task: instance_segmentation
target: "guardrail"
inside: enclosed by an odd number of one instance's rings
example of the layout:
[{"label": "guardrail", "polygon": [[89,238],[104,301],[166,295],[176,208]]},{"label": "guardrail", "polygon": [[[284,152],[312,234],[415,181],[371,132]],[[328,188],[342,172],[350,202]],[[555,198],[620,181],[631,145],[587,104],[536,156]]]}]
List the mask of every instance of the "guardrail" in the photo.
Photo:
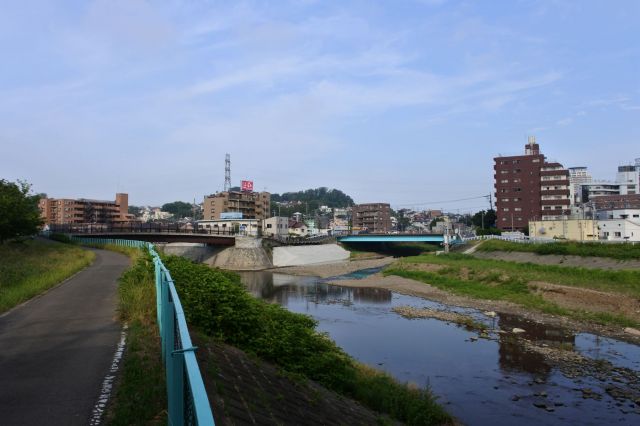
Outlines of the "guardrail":
[{"label": "guardrail", "polygon": [[119,223],[103,224],[99,223],[93,224],[52,224],[48,225],[47,231],[56,233],[79,234],[94,234],[117,233],[168,233],[212,235],[225,235],[232,236],[242,234],[241,230],[236,230],[232,228],[200,228],[177,223],[173,224],[155,223],[132,223]]},{"label": "guardrail", "polygon": [[202,378],[195,355],[196,348],[191,341],[183,309],[169,271],[163,264],[153,245],[147,242],[131,240],[75,237],[71,239],[84,244],[112,244],[129,247],[147,248],[152,257],[154,263],[157,311],[157,320],[161,336],[162,356],[165,367],[168,402],[168,423],[173,426],[192,425],[214,425],[214,420]]},{"label": "guardrail", "polygon": [[463,242],[479,240],[486,240],[493,239],[512,242],[519,243],[527,244],[538,243],[549,243],[558,242],[558,240],[542,238],[532,237],[520,238],[514,237],[510,237],[498,235],[481,235],[483,236],[468,237],[464,237],[461,239]]}]

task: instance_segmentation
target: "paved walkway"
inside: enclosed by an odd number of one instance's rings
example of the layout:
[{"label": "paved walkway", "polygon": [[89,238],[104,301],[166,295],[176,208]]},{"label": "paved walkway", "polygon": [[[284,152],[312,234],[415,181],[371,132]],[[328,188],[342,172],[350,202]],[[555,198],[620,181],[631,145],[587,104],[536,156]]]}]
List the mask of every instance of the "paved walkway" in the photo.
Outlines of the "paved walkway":
[{"label": "paved walkway", "polygon": [[116,293],[118,278],[129,264],[129,259],[124,255],[96,249],[96,259],[93,265],[82,271],[63,284],[0,317],[0,425],[87,425],[100,392],[102,382],[110,367],[120,335],[121,327],[116,315],[117,298]]}]

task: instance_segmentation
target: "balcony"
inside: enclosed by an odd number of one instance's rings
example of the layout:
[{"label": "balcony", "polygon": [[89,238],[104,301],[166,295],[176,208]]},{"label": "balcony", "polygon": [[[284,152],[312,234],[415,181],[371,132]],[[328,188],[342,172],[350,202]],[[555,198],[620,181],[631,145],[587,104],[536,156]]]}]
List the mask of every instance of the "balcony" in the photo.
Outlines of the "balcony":
[{"label": "balcony", "polygon": [[541,205],[546,206],[550,206],[548,205],[554,206],[556,205],[567,206],[570,204],[570,200],[566,199],[561,199],[563,200],[541,200]]},{"label": "balcony", "polygon": [[540,194],[541,195],[560,195],[569,197],[570,193],[569,189],[557,189],[547,190],[541,189]]}]

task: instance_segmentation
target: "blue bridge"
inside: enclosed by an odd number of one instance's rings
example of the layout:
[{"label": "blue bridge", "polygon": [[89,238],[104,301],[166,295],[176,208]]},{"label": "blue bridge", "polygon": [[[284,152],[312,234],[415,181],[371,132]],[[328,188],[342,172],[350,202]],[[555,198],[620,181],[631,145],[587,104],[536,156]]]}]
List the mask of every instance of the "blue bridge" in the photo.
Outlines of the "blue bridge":
[{"label": "blue bridge", "polygon": [[[360,234],[356,235],[337,236],[338,242],[345,243],[388,243],[411,242],[442,243],[444,243],[444,235],[440,234]],[[450,240],[451,243],[455,243],[455,239],[453,236]]]}]

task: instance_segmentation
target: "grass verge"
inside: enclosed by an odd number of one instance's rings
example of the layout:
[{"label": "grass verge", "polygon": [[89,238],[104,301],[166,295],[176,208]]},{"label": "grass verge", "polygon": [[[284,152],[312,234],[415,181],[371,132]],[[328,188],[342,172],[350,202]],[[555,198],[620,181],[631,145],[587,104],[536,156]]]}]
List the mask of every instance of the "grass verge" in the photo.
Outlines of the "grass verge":
[{"label": "grass verge", "polygon": [[622,244],[615,244],[564,242],[559,242],[540,244],[526,244],[497,240],[486,240],[477,250],[488,252],[495,251],[504,251],[529,252],[544,255],[554,254],[557,255],[564,255],[604,257],[620,260],[636,260],[640,259],[640,245]]},{"label": "grass verge", "polygon": [[334,391],[357,400],[375,411],[385,413],[405,423],[418,425],[451,423],[451,418],[437,403],[428,389],[415,389],[399,383],[387,375],[359,364],[338,347],[326,334],[319,333],[315,330],[316,322],[308,316],[290,312],[284,308],[254,298],[245,291],[237,274],[223,271],[192,263],[184,258],[169,256],[164,258],[165,266],[170,270],[187,316],[187,322],[206,334],[279,366],[288,373],[314,380]]},{"label": "grass verge", "polygon": [[149,255],[141,249],[108,245],[100,247],[129,255],[134,263],[121,277],[118,290],[119,302],[119,312],[121,320],[128,324],[127,345],[117,389],[105,423],[112,425],[153,424],[166,424],[166,393],[164,369],[161,357],[159,332],[156,321],[155,288],[153,264]]},{"label": "grass verge", "polygon": [[0,245],[0,313],[5,311],[37,295],[54,286],[89,265],[95,259],[95,254],[76,246],[36,239],[19,242],[8,242]]},{"label": "grass verge", "polygon": [[[491,300],[503,300],[515,303],[528,309],[532,309],[551,314],[565,316],[580,320],[585,320],[607,325],[616,325],[624,327],[640,327],[640,322],[621,315],[568,309],[543,299],[540,295],[534,293],[529,281],[542,281],[558,284],[595,289],[626,294],[636,297],[640,296],[640,271],[616,271],[594,270],[546,265],[525,264],[495,260],[480,259],[461,254],[450,254],[445,256],[420,256],[403,259],[385,270],[384,275],[395,275],[419,281],[456,294],[473,298]],[[421,263],[440,265],[441,269],[434,271],[425,271],[413,266]]]}]

